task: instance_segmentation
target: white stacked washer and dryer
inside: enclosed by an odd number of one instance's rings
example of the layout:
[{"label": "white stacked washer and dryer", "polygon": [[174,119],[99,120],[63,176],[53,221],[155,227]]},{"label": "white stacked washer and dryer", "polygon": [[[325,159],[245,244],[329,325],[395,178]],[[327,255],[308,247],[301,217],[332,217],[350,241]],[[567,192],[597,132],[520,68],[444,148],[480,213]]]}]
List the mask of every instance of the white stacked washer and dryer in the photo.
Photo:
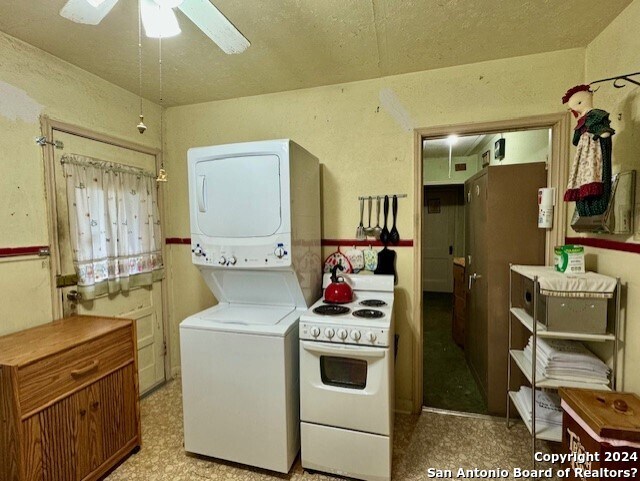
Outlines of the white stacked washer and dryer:
[{"label": "white stacked washer and dryer", "polygon": [[300,448],[298,319],[321,294],[319,160],[289,139],[193,148],[188,151],[188,167],[192,260],[218,301],[216,305],[184,320],[180,325],[185,451],[285,473],[289,470]]}]

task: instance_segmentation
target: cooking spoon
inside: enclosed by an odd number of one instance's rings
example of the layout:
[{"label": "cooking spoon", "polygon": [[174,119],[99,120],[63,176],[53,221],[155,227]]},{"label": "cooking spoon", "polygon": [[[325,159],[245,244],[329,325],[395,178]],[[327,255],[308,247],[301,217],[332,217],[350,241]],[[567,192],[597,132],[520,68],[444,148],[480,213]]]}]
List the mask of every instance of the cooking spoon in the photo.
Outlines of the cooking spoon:
[{"label": "cooking spoon", "polygon": [[398,207],[398,200],[396,194],[393,197],[392,209],[393,215],[393,223],[392,228],[389,234],[389,239],[390,243],[394,244],[398,244],[400,239],[399,233],[396,227],[396,222]]},{"label": "cooking spoon", "polygon": [[364,198],[360,198],[360,222],[356,232],[356,239],[359,240],[365,240],[366,238],[363,222],[364,204]]},{"label": "cooking spoon", "polygon": [[387,221],[389,209],[389,196],[385,194],[383,207],[384,211],[384,226],[380,234],[380,241],[386,246],[389,240],[389,231],[387,227]]},{"label": "cooking spoon", "polygon": [[373,229],[373,233],[372,235],[377,239],[379,239],[382,231],[382,229],[380,225],[380,211],[381,199],[378,195],[376,203],[376,211],[377,223],[375,227]]},{"label": "cooking spoon", "polygon": [[373,236],[374,234],[375,228],[371,226],[372,206],[372,198],[370,195],[368,198],[368,227],[366,227],[364,231],[366,236]]}]

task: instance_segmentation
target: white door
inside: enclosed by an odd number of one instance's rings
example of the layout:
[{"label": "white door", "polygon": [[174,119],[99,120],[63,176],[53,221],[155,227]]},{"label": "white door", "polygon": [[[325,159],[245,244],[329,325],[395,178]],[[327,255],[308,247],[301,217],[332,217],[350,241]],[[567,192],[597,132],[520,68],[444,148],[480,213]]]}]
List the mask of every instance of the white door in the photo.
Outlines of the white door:
[{"label": "white door", "polygon": [[422,268],[423,284],[423,290],[431,292],[453,292],[453,260],[455,237],[457,189],[453,188],[427,188],[425,192],[425,204],[423,208],[423,235],[422,240],[423,264]]},{"label": "white door", "polygon": [[73,314],[110,316],[127,318],[135,320],[137,328],[139,374],[140,392],[144,393],[164,381],[165,377],[164,359],[166,354],[162,310],[162,281],[157,281],[150,287],[133,288],[129,291],[110,295],[106,295],[87,301],[78,298],[75,288],[75,273],[73,268],[69,229],[69,215],[67,203],[66,183],[64,178],[60,159],[64,153],[72,153],[133,166],[156,172],[155,156],[93,140],[80,136],[54,130],[54,141],[62,141],[64,149],[55,149],[53,172],[56,200],[57,250],[59,258],[56,287],[57,295],[62,303],[62,310],[65,317]]}]

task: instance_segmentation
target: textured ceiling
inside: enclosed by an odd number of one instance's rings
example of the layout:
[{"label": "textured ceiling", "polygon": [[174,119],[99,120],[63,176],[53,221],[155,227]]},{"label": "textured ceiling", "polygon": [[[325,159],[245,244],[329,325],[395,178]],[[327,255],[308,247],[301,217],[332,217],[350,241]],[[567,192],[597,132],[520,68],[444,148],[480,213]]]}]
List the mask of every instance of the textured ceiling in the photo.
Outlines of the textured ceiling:
[{"label": "textured ceiling", "polygon": [[[223,53],[182,14],[177,12],[183,34],[163,41],[164,71],[164,97],[166,105],[185,104],[332,84],[575,47],[587,46],[632,0],[268,0],[212,0],[252,43],[244,54],[230,56]],[[0,5],[0,31],[23,40],[133,92],[138,92],[136,0],[121,0],[99,26],[76,25],[57,14],[67,0],[1,0]],[[143,96],[158,102],[157,41],[145,40]]]}]

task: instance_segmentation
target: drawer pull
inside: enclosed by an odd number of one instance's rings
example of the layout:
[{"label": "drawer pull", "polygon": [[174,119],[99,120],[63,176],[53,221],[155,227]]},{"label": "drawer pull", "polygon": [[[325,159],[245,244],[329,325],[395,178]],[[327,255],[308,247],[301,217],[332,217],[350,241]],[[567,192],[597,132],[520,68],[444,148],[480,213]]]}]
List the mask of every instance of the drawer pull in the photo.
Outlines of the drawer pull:
[{"label": "drawer pull", "polygon": [[75,379],[76,379],[97,370],[97,369],[99,365],[99,361],[98,360],[94,360],[93,362],[88,365],[84,367],[71,371],[71,376]]}]

